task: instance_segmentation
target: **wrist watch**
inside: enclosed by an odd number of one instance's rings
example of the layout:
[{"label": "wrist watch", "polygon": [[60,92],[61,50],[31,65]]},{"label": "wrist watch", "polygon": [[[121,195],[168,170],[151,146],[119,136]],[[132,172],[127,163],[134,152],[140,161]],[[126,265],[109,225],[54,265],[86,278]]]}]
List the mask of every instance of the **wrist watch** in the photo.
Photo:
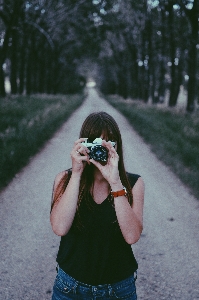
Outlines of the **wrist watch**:
[{"label": "wrist watch", "polygon": [[112,191],[111,189],[111,194],[114,198],[120,196],[127,196],[127,191],[125,187],[122,188],[124,189],[117,191]]}]

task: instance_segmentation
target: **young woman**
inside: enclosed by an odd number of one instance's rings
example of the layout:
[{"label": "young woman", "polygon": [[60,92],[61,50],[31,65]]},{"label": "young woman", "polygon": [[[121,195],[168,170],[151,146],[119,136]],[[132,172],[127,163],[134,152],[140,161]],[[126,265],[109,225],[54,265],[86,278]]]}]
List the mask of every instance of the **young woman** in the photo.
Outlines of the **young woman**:
[{"label": "young woman", "polygon": [[[139,240],[143,227],[144,182],[139,175],[127,173],[124,167],[121,135],[116,121],[108,114],[104,112],[90,114],[83,123],[79,139],[75,142],[71,152],[72,168],[57,175],[55,179],[50,220],[54,233],[62,237],[57,257],[58,271],[53,290],[52,300],[83,299],[87,300],[96,299],[137,299],[135,283],[138,266],[130,246]],[[85,146],[84,142],[93,142],[97,137],[102,139],[102,145],[108,153],[107,161],[94,160],[91,156],[91,149]]]}]

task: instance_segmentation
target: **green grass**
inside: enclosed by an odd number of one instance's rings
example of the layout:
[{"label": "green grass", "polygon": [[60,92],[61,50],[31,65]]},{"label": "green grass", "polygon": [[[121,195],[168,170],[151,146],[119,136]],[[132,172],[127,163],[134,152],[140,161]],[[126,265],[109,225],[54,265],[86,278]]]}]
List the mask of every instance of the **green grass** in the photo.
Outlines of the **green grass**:
[{"label": "green grass", "polygon": [[159,108],[155,106],[146,105],[139,101],[126,101],[117,96],[107,96],[106,99],[116,108],[124,114],[137,132],[142,136],[146,143],[150,145],[151,149],[157,156],[161,160],[172,169],[172,170],[190,190],[199,199],[199,111],[191,115],[185,112],[173,110],[166,108]]},{"label": "green grass", "polygon": [[62,96],[49,96],[45,95],[27,96],[13,96],[0,99],[0,180],[0,188],[4,187],[22,167],[26,165],[30,157],[34,155],[55,132],[67,119],[75,109],[81,105],[86,95],[83,92],[80,94]]}]

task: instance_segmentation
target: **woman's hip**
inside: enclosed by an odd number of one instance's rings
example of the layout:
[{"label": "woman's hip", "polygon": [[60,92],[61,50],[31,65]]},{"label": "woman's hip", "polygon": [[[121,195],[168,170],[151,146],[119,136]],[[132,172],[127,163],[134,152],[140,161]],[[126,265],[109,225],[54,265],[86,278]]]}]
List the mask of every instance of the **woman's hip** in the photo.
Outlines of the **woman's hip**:
[{"label": "woman's hip", "polygon": [[135,282],[137,277],[136,272],[131,276],[123,280],[116,283],[110,284],[94,285],[85,284],[76,280],[72,277],[67,274],[59,267],[58,272],[56,277],[54,285],[53,290],[52,300],[67,300],[71,299],[88,300],[95,300],[122,299],[135,300],[137,299]]}]

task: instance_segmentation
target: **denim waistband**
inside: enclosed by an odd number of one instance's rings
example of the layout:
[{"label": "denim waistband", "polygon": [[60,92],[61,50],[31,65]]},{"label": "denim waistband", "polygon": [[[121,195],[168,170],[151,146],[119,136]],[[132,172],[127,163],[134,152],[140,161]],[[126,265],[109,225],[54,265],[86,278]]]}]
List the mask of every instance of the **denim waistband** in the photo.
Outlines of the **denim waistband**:
[{"label": "denim waistband", "polygon": [[80,286],[93,290],[98,289],[108,289],[111,287],[115,289],[119,289],[123,287],[125,285],[129,284],[137,279],[137,271],[135,271],[132,275],[125,279],[115,283],[106,284],[92,285],[85,283],[79,281],[75,279],[69,275],[65,272],[64,272],[58,265],[57,270],[62,279],[70,285],[76,286],[78,285],[82,285]]}]

